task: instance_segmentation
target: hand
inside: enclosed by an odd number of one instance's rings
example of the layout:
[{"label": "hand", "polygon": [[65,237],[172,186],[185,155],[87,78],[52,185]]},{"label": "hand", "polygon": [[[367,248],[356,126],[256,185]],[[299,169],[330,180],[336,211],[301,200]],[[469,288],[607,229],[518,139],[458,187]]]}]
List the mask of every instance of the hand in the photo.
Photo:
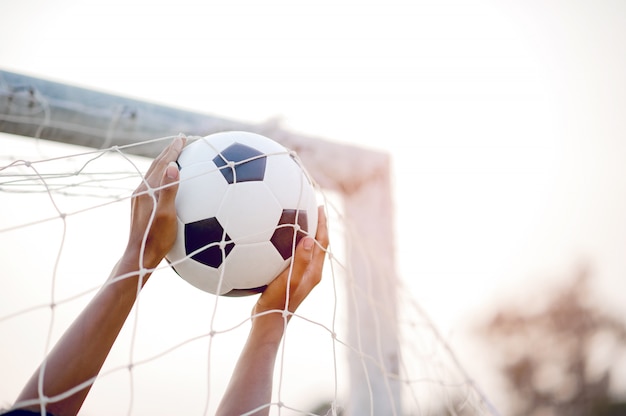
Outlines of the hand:
[{"label": "hand", "polygon": [[[131,220],[129,240],[122,261],[130,266],[139,267],[140,263],[145,269],[153,269],[158,265],[174,244],[177,233],[176,211],[174,202],[178,188],[179,172],[175,162],[184,147],[186,139],[178,136],[161,153],[152,163],[143,180],[133,194],[131,205]],[[145,247],[142,246],[145,238]],[[149,190],[154,190],[153,194]]]},{"label": "hand", "polygon": [[[323,207],[319,207],[317,232],[315,240],[311,237],[307,236],[301,239],[295,251],[293,265],[289,267],[270,283],[258,300],[253,310],[253,324],[258,318],[254,316],[271,310],[286,310],[291,313],[295,312],[298,307],[316,285],[321,281],[324,259],[329,242],[326,217]],[[289,296],[287,300],[287,292],[289,288]],[[274,317],[281,317],[275,313]]]}]

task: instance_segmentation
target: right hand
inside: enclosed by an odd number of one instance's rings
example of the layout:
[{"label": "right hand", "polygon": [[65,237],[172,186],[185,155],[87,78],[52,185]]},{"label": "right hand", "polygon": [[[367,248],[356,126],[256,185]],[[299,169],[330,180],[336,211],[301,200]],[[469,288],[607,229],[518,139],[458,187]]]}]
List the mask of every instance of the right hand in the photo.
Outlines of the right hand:
[{"label": "right hand", "polygon": [[[295,251],[292,267],[289,267],[271,282],[259,298],[253,310],[253,322],[263,317],[282,318],[280,314],[270,314],[262,316],[254,316],[270,310],[286,310],[291,313],[295,312],[298,307],[311,291],[321,280],[324,261],[329,241],[326,217],[323,207],[318,207],[318,225],[315,239],[309,236],[302,238]],[[287,291],[289,287],[289,296],[287,300]]]}]

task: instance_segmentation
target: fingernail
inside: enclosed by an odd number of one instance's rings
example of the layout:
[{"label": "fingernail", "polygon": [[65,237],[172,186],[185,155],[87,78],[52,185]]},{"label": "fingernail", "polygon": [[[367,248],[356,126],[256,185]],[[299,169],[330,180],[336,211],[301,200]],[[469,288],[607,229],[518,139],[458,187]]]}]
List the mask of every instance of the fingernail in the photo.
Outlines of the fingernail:
[{"label": "fingernail", "polygon": [[310,250],[313,248],[314,242],[312,238],[308,237],[305,237],[303,241],[303,248],[306,250]]},{"label": "fingernail", "polygon": [[173,179],[177,179],[179,171],[176,162],[172,161],[168,165],[166,169],[166,174],[168,178]]}]

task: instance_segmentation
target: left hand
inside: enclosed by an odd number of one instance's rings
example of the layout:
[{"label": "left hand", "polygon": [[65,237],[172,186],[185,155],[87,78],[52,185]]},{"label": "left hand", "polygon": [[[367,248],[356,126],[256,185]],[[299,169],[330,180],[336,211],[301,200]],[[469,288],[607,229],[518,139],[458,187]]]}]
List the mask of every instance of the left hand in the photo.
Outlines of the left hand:
[{"label": "left hand", "polygon": [[[147,269],[153,269],[158,265],[174,244],[177,234],[177,227],[175,199],[178,188],[179,172],[175,163],[185,144],[186,139],[178,136],[161,153],[152,163],[142,182],[134,192],[131,202],[131,220],[129,240],[122,261],[139,266],[143,241],[145,240],[142,266]],[[155,189],[153,196],[146,192],[150,189]]]}]

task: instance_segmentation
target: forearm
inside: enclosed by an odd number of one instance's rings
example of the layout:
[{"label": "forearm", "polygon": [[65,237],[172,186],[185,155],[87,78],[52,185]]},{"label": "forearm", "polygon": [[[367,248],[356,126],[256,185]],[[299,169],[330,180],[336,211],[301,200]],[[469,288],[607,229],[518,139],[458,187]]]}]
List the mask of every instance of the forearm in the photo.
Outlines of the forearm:
[{"label": "forearm", "polygon": [[[94,379],[98,374],[136,299],[139,278],[136,273],[129,277],[117,280],[119,276],[132,272],[133,268],[121,261],[114,269],[108,281],[66,331],[47,357],[45,363],[32,376],[18,397],[17,402],[39,398],[39,379],[43,369],[43,394],[48,397],[53,397]],[[93,383],[89,383],[86,387],[71,396],[60,401],[48,403],[46,409],[57,416],[74,415],[78,412]],[[40,405],[32,405],[28,409],[39,410]],[[144,283],[148,276],[143,277]]]},{"label": "forearm", "polygon": [[[178,187],[179,173],[175,162],[185,143],[185,138],[179,137],[171,142],[152,163],[131,199],[131,221],[128,243],[123,256],[113,270],[108,281],[64,334],[41,366],[28,381],[17,400],[16,406],[24,407],[20,403],[47,397],[53,397],[77,388],[81,390],[64,399],[46,404],[46,409],[59,416],[74,415],[78,412],[135,302],[138,292],[150,276],[146,271],[155,268],[161,261],[174,243],[177,233],[175,198]],[[42,408],[36,404],[26,408],[37,411]],[[140,269],[145,271],[142,275],[138,273]]]},{"label": "forearm", "polygon": [[277,354],[284,330],[284,321],[280,313],[273,313],[269,315],[255,318],[247,341],[241,353],[226,391],[218,408],[217,415],[224,416],[237,415],[261,408],[256,415],[269,415],[269,406],[260,408],[265,405],[269,405],[271,401],[274,367]]},{"label": "forearm", "polygon": [[252,329],[234,371],[217,413],[223,416],[237,415],[259,409],[254,415],[269,415],[269,404],[271,400],[274,368],[277,352],[289,319],[291,315],[321,279],[322,267],[328,240],[324,211],[320,208],[317,236],[319,246],[309,237],[303,238],[296,248],[293,266],[284,271],[270,283],[258,300],[253,310]]}]

